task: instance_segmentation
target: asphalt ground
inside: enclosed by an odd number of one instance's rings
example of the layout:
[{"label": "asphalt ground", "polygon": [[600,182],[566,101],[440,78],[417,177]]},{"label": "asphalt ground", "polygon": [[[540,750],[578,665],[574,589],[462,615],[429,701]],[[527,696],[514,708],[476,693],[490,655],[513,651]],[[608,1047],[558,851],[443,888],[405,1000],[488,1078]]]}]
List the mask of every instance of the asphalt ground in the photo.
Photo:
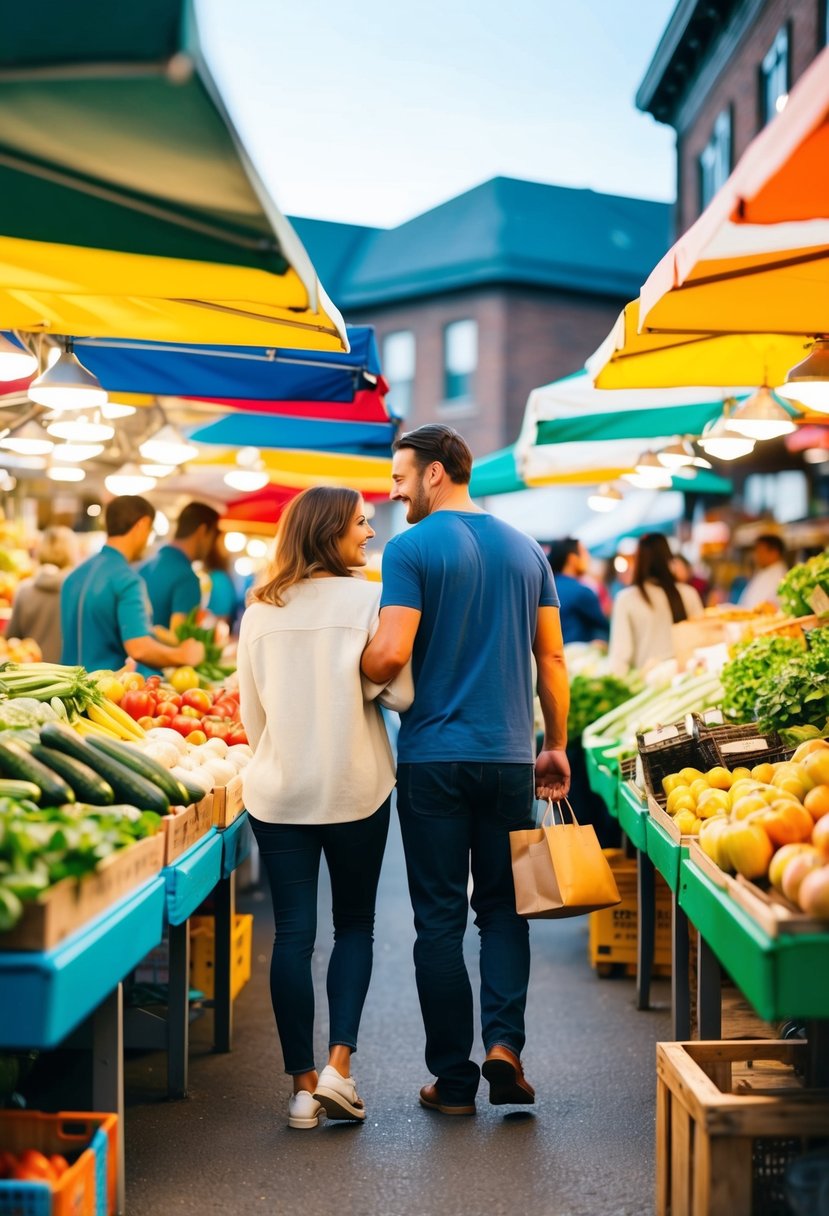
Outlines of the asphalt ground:
[{"label": "asphalt ground", "polygon": [[[284,1073],[270,1005],[268,971],[273,931],[269,895],[257,888],[240,895],[237,910],[255,913],[252,978],[236,1001],[234,1047],[229,1055],[211,1052],[209,1013],[191,1027],[190,1097],[178,1102],[165,1100],[163,1055],[131,1056],[127,1071],[126,1164],[128,1216],[165,1216],[169,1213],[359,1213],[366,1216],[635,1216],[653,1212],[655,1076],[655,1042],[670,1037],[667,983],[654,983],[655,1010],[636,1012],[631,978],[598,979],[587,964],[587,919],[532,924],[533,964],[527,1014],[526,1074],[538,1093],[533,1108],[491,1108],[482,1083],[476,1118],[450,1118],[419,1108],[418,1088],[429,1080],[423,1061],[424,1040],[411,961],[413,931],[399,832],[394,817],[378,900],[374,974],[352,1067],[368,1112],[364,1126],[329,1122],[312,1131],[294,1131],[285,1126],[290,1082]],[[327,881],[320,888],[320,923],[314,963],[319,1067],[326,1061],[325,973],[332,943]],[[471,925],[466,938],[468,965],[475,984],[477,933]]]}]

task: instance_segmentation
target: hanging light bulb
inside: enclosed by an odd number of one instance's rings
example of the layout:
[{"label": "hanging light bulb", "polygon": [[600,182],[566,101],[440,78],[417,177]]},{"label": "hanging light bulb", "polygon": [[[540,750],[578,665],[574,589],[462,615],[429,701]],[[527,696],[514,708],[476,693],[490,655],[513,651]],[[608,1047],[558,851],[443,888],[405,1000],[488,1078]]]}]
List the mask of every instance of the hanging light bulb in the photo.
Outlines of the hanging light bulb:
[{"label": "hanging light bulb", "polygon": [[151,439],[141,444],[139,450],[141,455],[150,462],[172,465],[178,465],[194,458],[198,453],[198,448],[185,442],[180,433],[169,424],[165,424]]},{"label": "hanging light bulb", "polygon": [[22,456],[42,456],[51,452],[55,445],[36,422],[29,421],[0,441],[0,447]]},{"label": "hanging light bulb", "polygon": [[142,474],[136,464],[128,462],[115,473],[105,477],[105,485],[108,491],[115,496],[128,495],[140,495],[152,489],[156,484],[156,479]]},{"label": "hanging light bulb", "polygon": [[247,543],[246,552],[249,557],[255,560],[260,560],[266,558],[268,553],[268,546],[266,542],[260,538],[253,538]]},{"label": "hanging light bulb", "polygon": [[107,394],[96,377],[78,359],[74,353],[71,341],[67,341],[65,349],[54,362],[31,383],[27,393],[32,401],[57,411],[90,409],[102,407],[107,402]]},{"label": "hanging light bulb", "polygon": [[140,463],[140,469],[141,473],[147,476],[160,480],[176,472],[176,466],[148,463]]},{"label": "hanging light bulb", "polygon": [[798,402],[817,413],[829,413],[829,338],[824,336],[817,339],[807,357],[787,372],[785,384],[777,390],[780,395]]},{"label": "hanging light bulb", "polygon": [[91,419],[82,414],[75,417],[61,419],[48,423],[47,432],[56,437],[73,443],[84,444],[97,444],[104,443],[115,435],[115,428],[111,425],[100,420],[100,413],[96,411],[95,415]]},{"label": "hanging light bulb", "polygon": [[79,464],[92,459],[101,454],[105,449],[103,444],[79,444],[64,443],[53,446],[52,455],[52,460],[66,463]]},{"label": "hanging light bulb", "polygon": [[[635,467],[634,474],[639,480],[633,484],[650,488],[667,488],[671,484],[670,474],[666,468],[662,465],[654,452],[646,451],[639,458]],[[626,475],[629,480],[631,475]]]},{"label": "hanging light bulb", "polygon": [[614,510],[623,499],[622,493],[615,487],[605,482],[587,497],[587,504],[590,509],[602,513]]},{"label": "hanging light bulb", "polygon": [[758,441],[769,440],[796,431],[796,426],[790,412],[781,405],[767,386],[762,386],[750,397],[736,407],[728,419],[728,430]]},{"label": "hanging light bulb", "polygon": [[262,467],[261,452],[257,447],[251,446],[247,446],[239,449],[236,455],[236,464],[244,468],[250,468],[257,469]]},{"label": "hanging light bulb", "polygon": [[226,485],[241,492],[252,492],[260,489],[269,483],[270,478],[266,471],[260,471],[240,469],[228,471],[223,479]]},{"label": "hanging light bulb", "polygon": [[0,381],[12,381],[25,378],[37,371],[38,363],[34,355],[24,348],[13,343],[2,334],[0,334]]},{"label": "hanging light bulb", "polygon": [[659,451],[656,455],[660,464],[669,469],[675,469],[693,465],[695,460],[694,450],[688,440],[683,438]]},{"label": "hanging light bulb", "polygon": [[111,420],[127,417],[136,413],[136,406],[108,401],[102,407],[101,413],[104,419]]},{"label": "hanging light bulb", "polygon": [[68,482],[79,482],[85,479],[86,474],[84,470],[80,468],[71,466],[59,466],[52,466],[47,469],[47,477],[53,481]]},{"label": "hanging light bulb", "polygon": [[716,459],[728,461],[741,458],[751,453],[755,445],[755,440],[732,430],[730,423],[737,403],[734,397],[724,399],[722,413],[718,418],[707,423],[699,440],[699,445],[706,454]]},{"label": "hanging light bulb", "polygon": [[224,538],[225,547],[229,553],[242,553],[246,547],[247,539],[243,533],[232,531],[227,533]]}]

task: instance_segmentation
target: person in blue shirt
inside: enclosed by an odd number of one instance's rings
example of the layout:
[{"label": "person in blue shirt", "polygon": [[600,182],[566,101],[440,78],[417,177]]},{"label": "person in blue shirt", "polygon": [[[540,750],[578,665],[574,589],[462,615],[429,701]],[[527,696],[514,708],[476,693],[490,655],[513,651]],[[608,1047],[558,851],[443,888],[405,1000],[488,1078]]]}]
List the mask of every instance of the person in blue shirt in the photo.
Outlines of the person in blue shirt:
[{"label": "person in blue shirt", "polygon": [[[566,733],[569,692],[555,587],[547,560],[536,542],[479,508],[469,496],[472,456],[463,438],[449,426],[431,423],[401,436],[394,444],[391,499],[407,505],[407,521],[416,526],[390,540],[383,557],[383,587],[378,631],[363,653],[362,668],[369,680],[387,684],[412,656],[416,699],[403,715],[398,743],[397,797],[417,938],[414,953],[417,987],[426,1033],[426,1063],[437,1080],[420,1090],[421,1105],[447,1115],[473,1115],[480,1073],[489,1081],[492,1104],[533,1103],[534,1090],[524,1077],[520,1057],[525,1041],[524,1017],[530,966],[528,924],[516,913],[509,840],[509,830],[534,827],[534,798],[564,798],[569,786]],[[474,1035],[472,994],[463,956],[463,939],[468,917],[470,862],[473,881],[471,903],[480,935],[481,1015],[485,1060],[481,1069],[470,1057]],[[543,749],[534,757],[532,656],[538,668],[538,691],[546,725]]]},{"label": "person in blue shirt", "polygon": [[218,532],[219,513],[208,505],[200,502],[191,502],[182,511],[178,519],[173,541],[161,547],[157,553],[140,567],[139,572],[146,585],[152,609],[152,621],[154,626],[173,632],[193,608],[199,608],[201,601],[201,587],[199,579],[193,569],[193,562],[205,560],[212,548]]},{"label": "person in blue shirt", "polygon": [[562,633],[565,644],[575,642],[607,641],[609,636],[609,621],[603,611],[597,593],[580,580],[588,570],[589,556],[583,543],[571,536],[551,542],[549,553],[549,560],[560,602],[560,613]]},{"label": "person in blue shirt", "polygon": [[167,646],[151,635],[143,580],[131,566],[141,555],[147,544],[156,511],[147,500],[138,496],[119,496],[108,503],[105,510],[107,540],[101,551],[83,563],[67,577],[62,586],[60,605],[63,644],[61,662],[70,665],[81,665],[90,670],[117,670],[124,666],[127,657],[150,667],[196,665],[204,659],[204,648],[201,642],[189,638],[177,646]]}]

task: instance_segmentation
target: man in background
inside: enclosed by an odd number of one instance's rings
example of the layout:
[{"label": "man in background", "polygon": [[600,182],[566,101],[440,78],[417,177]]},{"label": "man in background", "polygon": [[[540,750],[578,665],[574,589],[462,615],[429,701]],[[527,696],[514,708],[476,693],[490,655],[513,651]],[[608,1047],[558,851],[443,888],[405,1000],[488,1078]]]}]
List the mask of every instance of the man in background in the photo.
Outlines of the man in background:
[{"label": "man in background", "polygon": [[184,508],[179,516],[173,541],[161,547],[155,555],[141,566],[139,572],[146,585],[152,608],[153,626],[174,632],[189,613],[201,604],[201,585],[193,569],[193,562],[206,560],[213,546],[218,532],[219,513],[211,507],[201,502],[191,502]]},{"label": "man in background", "polygon": [[141,577],[131,566],[144,552],[153,524],[156,509],[145,499],[138,496],[120,496],[112,500],[105,509],[107,540],[101,551],[83,563],[67,577],[62,586],[60,604],[63,647],[61,663],[72,665],[81,665],[91,671],[102,669],[119,670],[128,657],[149,667],[196,665],[204,659],[204,646],[191,638],[176,646],[165,645],[152,636],[148,618],[145,587]]},{"label": "man in background", "polygon": [[756,571],[745,587],[738,601],[740,607],[752,609],[763,603],[778,604],[777,590],[788,569],[784,557],[784,545],[782,539],[774,534],[763,534],[756,538],[754,548],[754,562]]},{"label": "man in background", "polygon": [[560,601],[560,611],[562,634],[565,643],[600,641],[607,642],[609,635],[609,622],[601,607],[598,596],[594,590],[581,581],[589,568],[589,555],[583,543],[571,536],[551,542],[548,561],[555,576],[555,583]]}]

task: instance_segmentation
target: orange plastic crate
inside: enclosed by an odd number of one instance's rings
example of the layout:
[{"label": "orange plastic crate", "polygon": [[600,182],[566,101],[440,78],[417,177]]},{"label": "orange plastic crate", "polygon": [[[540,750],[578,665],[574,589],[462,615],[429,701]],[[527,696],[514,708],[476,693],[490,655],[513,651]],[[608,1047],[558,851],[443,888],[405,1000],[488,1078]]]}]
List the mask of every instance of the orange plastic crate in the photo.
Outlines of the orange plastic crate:
[{"label": "orange plastic crate", "polygon": [[0,1216],[105,1216],[116,1211],[117,1163],[117,1116],[113,1114],[66,1112],[51,1114],[28,1111],[0,1111],[0,1148],[18,1155],[30,1148],[47,1155],[60,1154],[70,1162],[70,1167],[56,1183],[0,1180]]}]

